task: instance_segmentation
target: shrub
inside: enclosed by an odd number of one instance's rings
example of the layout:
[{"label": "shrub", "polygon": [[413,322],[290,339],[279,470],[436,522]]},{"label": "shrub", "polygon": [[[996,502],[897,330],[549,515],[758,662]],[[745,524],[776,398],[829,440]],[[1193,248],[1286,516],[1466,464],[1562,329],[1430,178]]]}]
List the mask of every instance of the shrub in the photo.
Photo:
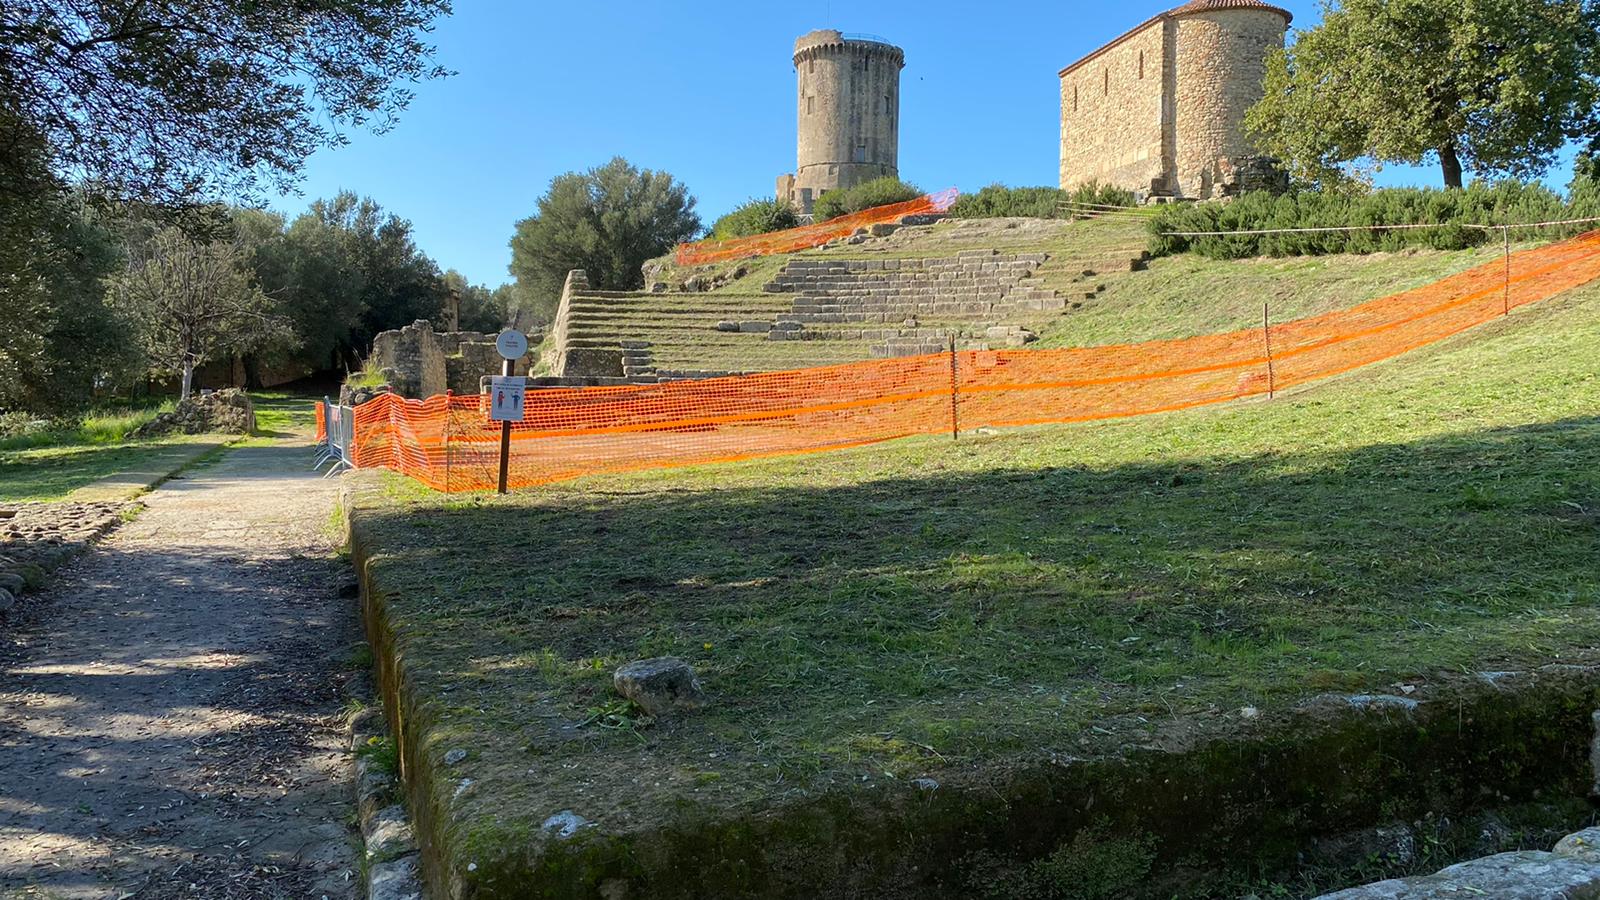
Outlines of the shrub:
[{"label": "shrub", "polygon": [[724,240],[774,232],[796,227],[800,224],[798,214],[788,202],[776,199],[753,198],[716,220],[709,236],[716,240]]},{"label": "shrub", "polygon": [[[1569,200],[1543,186],[1510,181],[1491,184],[1476,182],[1464,189],[1405,188],[1385,189],[1355,195],[1305,190],[1276,195],[1260,191],[1246,194],[1229,203],[1175,204],[1165,207],[1149,224],[1153,255],[1193,252],[1216,259],[1399,251],[1406,248],[1466,249],[1499,239],[1493,232],[1462,226],[1528,223],[1592,216],[1600,205],[1600,192],[1592,182],[1578,181]],[[1443,226],[1419,229],[1340,231],[1279,234],[1187,237],[1167,236],[1168,232],[1231,232],[1249,230],[1415,224]],[[1562,226],[1541,230],[1541,237],[1558,237],[1578,233],[1588,226]],[[1521,231],[1517,237],[1536,236],[1530,231]]]},{"label": "shrub", "polygon": [[1015,188],[993,183],[974,194],[963,194],[951,208],[950,215],[955,218],[974,219],[1009,217],[1054,218],[1058,215],[1060,205],[1069,196],[1066,192],[1050,187],[1023,187]]},{"label": "shrub", "polygon": [[880,206],[909,201],[921,196],[923,192],[916,186],[890,176],[884,176],[847,189],[836,189],[825,192],[818,198],[813,209],[814,221],[820,222]]},{"label": "shrub", "polygon": [[1090,183],[1067,192],[1054,187],[1010,187],[1000,184],[987,186],[975,194],[966,194],[959,198],[949,212],[952,217],[974,219],[1007,217],[1056,218],[1069,216],[1072,211],[1064,205],[1070,202],[1081,205],[1132,207],[1137,201],[1131,192],[1109,185]]}]

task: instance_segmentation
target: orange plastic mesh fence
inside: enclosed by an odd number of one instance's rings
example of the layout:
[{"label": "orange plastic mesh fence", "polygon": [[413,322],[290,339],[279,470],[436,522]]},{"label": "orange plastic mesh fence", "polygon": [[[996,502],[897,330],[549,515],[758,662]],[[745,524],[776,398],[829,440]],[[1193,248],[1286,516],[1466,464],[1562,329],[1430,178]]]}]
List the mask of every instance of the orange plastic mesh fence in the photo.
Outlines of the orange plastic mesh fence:
[{"label": "orange plastic mesh fence", "polygon": [[[1404,353],[1492,319],[1506,312],[1600,278],[1600,231],[1511,256],[1509,282],[1501,259],[1429,285],[1322,315],[1272,326],[1178,340],[1079,349],[970,351],[868,361],[822,368],[647,385],[529,391],[523,420],[512,427],[510,485],[529,486],[586,474],[685,465],[842,448],[905,436],[979,427],[1084,421],[1153,413],[1265,394]],[[358,467],[384,466],[418,479],[433,488],[454,491],[493,488],[497,479],[499,424],[487,420],[486,397],[440,395],[419,402],[385,394],[357,408],[353,456]]]},{"label": "orange plastic mesh fence", "polygon": [[907,202],[876,207],[816,224],[764,234],[721,241],[706,241],[679,245],[676,251],[676,263],[681,266],[698,265],[765,255],[794,252],[819,246],[851,235],[861,228],[895,222],[907,216],[941,213],[949,209],[959,194],[954,188],[936,194],[926,195]]}]

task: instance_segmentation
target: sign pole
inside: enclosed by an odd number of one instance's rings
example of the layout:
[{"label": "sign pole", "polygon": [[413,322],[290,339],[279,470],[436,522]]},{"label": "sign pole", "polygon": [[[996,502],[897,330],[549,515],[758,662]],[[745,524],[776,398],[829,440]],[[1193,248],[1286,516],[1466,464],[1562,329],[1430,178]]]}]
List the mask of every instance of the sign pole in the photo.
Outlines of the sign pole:
[{"label": "sign pole", "polygon": [[[509,455],[511,431],[511,423],[508,419],[501,422],[498,477],[498,494],[506,494],[509,468]],[[514,376],[516,364],[514,359],[503,359],[502,375],[506,377]]]},{"label": "sign pole", "polygon": [[525,383],[515,378],[516,363],[528,350],[527,338],[516,329],[506,329],[496,339],[496,348],[503,360],[502,377],[491,379],[490,418],[501,422],[500,449],[497,486],[498,493],[505,494],[508,488],[509,460],[512,422],[524,420]]}]

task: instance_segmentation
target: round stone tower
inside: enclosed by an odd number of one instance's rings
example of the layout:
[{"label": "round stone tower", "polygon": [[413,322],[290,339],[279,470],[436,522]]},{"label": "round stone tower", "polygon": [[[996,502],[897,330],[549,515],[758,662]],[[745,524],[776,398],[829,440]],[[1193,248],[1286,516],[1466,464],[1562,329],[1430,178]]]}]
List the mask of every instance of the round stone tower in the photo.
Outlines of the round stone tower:
[{"label": "round stone tower", "polygon": [[1175,82],[1173,86],[1175,118],[1175,168],[1179,196],[1205,198],[1213,196],[1220,159],[1237,160],[1256,152],[1243,127],[1244,113],[1263,97],[1266,62],[1273,51],[1283,48],[1285,33],[1292,18],[1289,12],[1260,0],[1194,0],[1167,13],[1175,29]]},{"label": "round stone tower", "polygon": [[779,178],[777,195],[809,214],[817,197],[827,190],[853,186],[880,176],[898,176],[899,77],[905,63],[902,49],[875,37],[843,34],[835,30],[817,30],[797,39],[792,60],[798,76],[798,172]]}]

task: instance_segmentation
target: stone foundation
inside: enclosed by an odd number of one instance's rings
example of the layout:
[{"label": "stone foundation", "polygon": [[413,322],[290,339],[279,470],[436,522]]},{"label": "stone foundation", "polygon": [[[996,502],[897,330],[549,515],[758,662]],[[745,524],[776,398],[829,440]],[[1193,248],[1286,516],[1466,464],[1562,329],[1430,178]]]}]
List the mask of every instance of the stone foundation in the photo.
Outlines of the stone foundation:
[{"label": "stone foundation", "polygon": [[[443,393],[447,390],[463,393],[477,393],[480,376],[500,373],[502,361],[495,347],[495,336],[478,332],[434,332],[429,321],[419,320],[401,329],[383,332],[376,336],[368,363],[369,368],[378,372],[397,394],[409,398],[418,399]],[[540,343],[543,333],[536,330],[528,334],[530,345]]]}]

